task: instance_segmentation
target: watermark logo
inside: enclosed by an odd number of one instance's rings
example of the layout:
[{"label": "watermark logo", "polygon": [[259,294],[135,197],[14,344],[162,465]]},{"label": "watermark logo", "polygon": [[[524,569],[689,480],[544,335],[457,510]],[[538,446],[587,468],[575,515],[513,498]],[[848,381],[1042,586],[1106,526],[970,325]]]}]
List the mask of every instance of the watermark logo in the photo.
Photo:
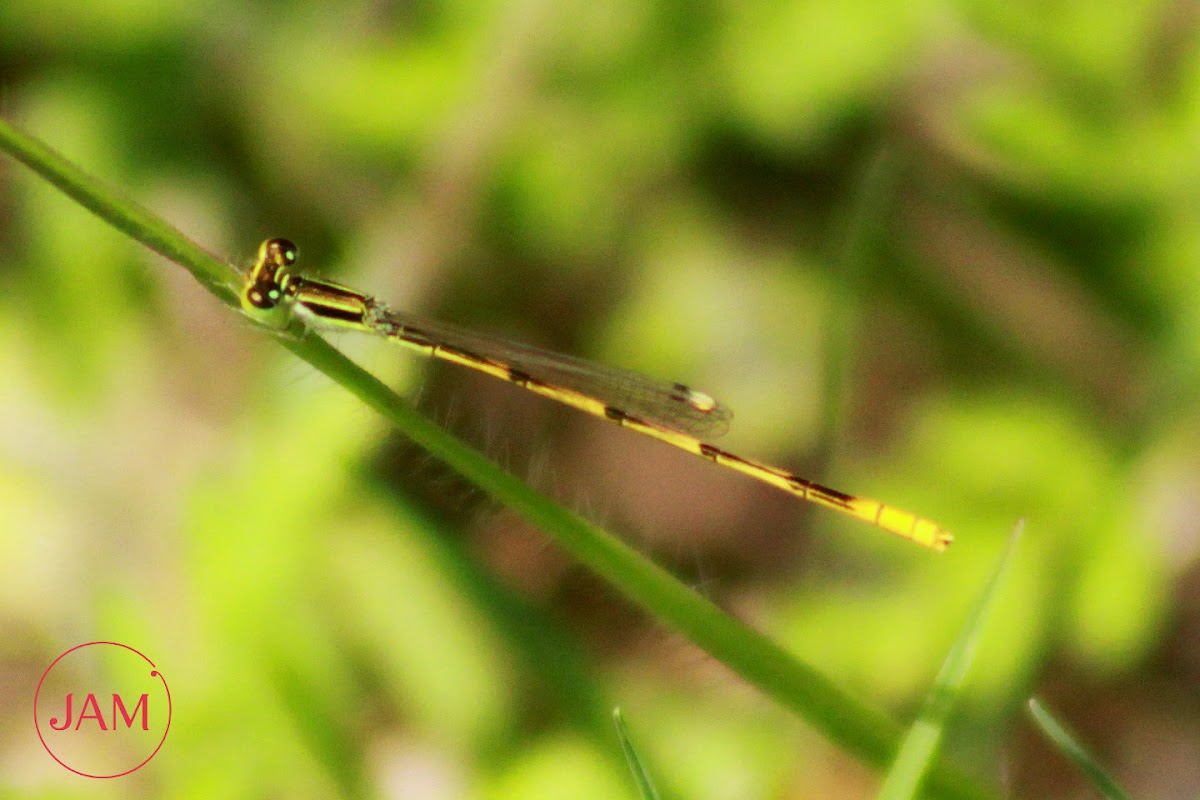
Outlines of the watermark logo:
[{"label": "watermark logo", "polygon": [[162,746],[170,726],[172,710],[170,694],[165,678],[150,659],[132,647],[114,642],[92,642],[74,647],[57,657],[41,677],[34,700],[35,723],[39,737],[48,753],[63,767],[84,777],[113,778],[130,774],[148,763]]}]

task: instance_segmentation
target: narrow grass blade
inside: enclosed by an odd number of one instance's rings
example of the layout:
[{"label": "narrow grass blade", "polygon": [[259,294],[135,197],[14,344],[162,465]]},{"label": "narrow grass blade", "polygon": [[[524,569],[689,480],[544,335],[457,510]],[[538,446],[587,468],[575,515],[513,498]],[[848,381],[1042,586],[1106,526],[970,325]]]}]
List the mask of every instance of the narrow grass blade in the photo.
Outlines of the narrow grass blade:
[{"label": "narrow grass blade", "polygon": [[877,796],[880,800],[906,800],[917,797],[924,777],[936,760],[945,724],[965,681],[966,676],[975,658],[990,611],[1009,571],[1024,527],[1024,522],[1020,521],[1013,530],[1005,550],[1000,557],[988,582],[978,597],[968,616],[958,637],[947,656],[916,720],[907,732],[899,751]]},{"label": "narrow grass blade", "polygon": [[1031,698],[1028,703],[1029,713],[1044,734],[1062,754],[1075,763],[1082,773],[1086,775],[1103,795],[1110,800],[1129,800],[1128,795],[1122,791],[1098,763],[1066,728],[1056,720],[1046,707],[1037,698]]},{"label": "narrow grass blade", "polygon": [[236,269],[204,249],[152,212],[104,184],[66,159],[40,140],[22,132],[0,120],[0,149],[27,166],[81,205],[127,235],[170,260],[183,265],[206,287],[227,304],[236,306],[240,277]]},{"label": "narrow grass blade", "polygon": [[613,709],[613,719],[622,748],[641,797],[645,800],[659,800],[660,797],[654,784],[632,742],[619,707]]}]

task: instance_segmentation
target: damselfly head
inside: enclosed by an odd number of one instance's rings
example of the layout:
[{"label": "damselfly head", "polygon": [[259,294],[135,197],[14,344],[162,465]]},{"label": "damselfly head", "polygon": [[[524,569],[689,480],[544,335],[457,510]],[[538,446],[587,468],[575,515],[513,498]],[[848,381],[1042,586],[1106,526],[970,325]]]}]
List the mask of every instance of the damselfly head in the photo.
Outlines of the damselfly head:
[{"label": "damselfly head", "polygon": [[242,308],[248,313],[260,316],[265,312],[273,310],[286,296],[291,275],[289,269],[298,259],[298,247],[287,239],[273,238],[265,241],[261,244],[255,262],[247,274],[240,297]]}]

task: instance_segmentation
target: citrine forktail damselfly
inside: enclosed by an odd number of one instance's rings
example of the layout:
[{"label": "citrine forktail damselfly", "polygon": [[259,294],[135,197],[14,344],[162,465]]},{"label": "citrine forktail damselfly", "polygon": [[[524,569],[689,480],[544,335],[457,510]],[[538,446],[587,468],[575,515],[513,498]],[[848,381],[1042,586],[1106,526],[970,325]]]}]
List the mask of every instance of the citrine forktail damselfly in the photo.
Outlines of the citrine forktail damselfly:
[{"label": "citrine forktail damselfly", "polygon": [[292,271],[299,249],[288,240],[276,238],[263,242],[241,292],[241,306],[251,317],[278,326],[295,314],[311,325],[370,333],[397,342],[423,354],[468,367],[673,446],[814,503],[845,513],[923,546],[941,551],[952,541],[952,536],[932,521],[878,501],[837,491],[773,466],[743,458],[701,440],[720,435],[728,425],[732,412],[711,396],[682,384],[659,381],[629,371],[621,370],[397,312],[371,296],[334,282],[304,277]]}]

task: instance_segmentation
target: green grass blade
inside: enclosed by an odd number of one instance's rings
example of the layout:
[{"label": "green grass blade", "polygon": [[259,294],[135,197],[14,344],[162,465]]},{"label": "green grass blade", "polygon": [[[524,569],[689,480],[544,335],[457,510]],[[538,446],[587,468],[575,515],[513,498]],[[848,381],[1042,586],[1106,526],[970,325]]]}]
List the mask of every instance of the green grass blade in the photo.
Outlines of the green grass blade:
[{"label": "green grass blade", "polygon": [[[282,345],[353,394],[392,423],[397,430],[552,538],[570,555],[593,570],[660,621],[679,632],[755,686],[808,721],[833,742],[866,763],[881,769],[890,762],[900,742],[900,726],[884,713],[860,701],[813,668],[800,661],[766,637],[726,613],[617,538],[550,500],[414,410],[409,404],[319,336],[290,336],[274,333]],[[225,302],[236,306],[237,271],[137,204],[107,188],[47,146],[0,121],[0,150],[6,151],[113,226],[184,267]],[[994,795],[955,768],[937,764],[931,768],[927,786],[940,797],[990,799]]]},{"label": "green grass blade", "polygon": [[1037,698],[1031,698],[1028,703],[1029,713],[1044,734],[1062,754],[1075,763],[1082,773],[1086,775],[1103,795],[1110,800],[1129,800],[1128,795],[1122,791],[1095,759],[1062,724],[1058,722],[1045,706]]},{"label": "green grass blade", "polygon": [[40,140],[21,132],[0,119],[0,148],[40,175],[57,188],[108,223],[166,258],[184,266],[205,286],[227,304],[236,305],[239,274],[231,265],[205,250],[172,226],[139,204],[113,190],[66,159]]},{"label": "green grass blade", "polygon": [[915,722],[910,728],[877,796],[881,800],[908,800],[917,796],[924,776],[936,761],[944,727],[976,655],[988,617],[1011,566],[1024,526],[1023,520],[1017,524],[987,583],[970,611],[958,637],[947,656]]},{"label": "green grass blade", "polygon": [[613,719],[623,752],[640,794],[643,800],[659,800],[659,795],[655,786],[632,742],[619,707],[613,709]]}]

